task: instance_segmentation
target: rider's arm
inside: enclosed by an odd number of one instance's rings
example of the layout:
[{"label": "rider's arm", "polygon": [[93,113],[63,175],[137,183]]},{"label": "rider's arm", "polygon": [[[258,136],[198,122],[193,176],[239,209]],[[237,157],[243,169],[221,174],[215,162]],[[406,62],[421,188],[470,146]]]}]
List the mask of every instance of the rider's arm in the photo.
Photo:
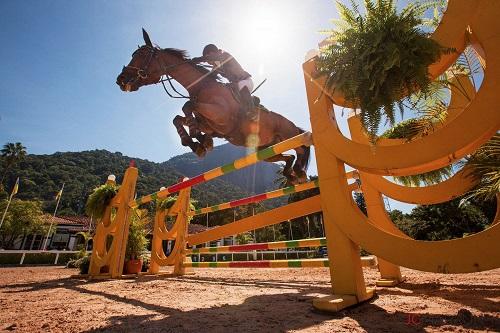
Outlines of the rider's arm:
[{"label": "rider's arm", "polygon": [[210,55],[199,57],[192,58],[192,61],[197,63],[211,61],[223,61],[223,56],[219,54],[215,54],[217,55]]}]

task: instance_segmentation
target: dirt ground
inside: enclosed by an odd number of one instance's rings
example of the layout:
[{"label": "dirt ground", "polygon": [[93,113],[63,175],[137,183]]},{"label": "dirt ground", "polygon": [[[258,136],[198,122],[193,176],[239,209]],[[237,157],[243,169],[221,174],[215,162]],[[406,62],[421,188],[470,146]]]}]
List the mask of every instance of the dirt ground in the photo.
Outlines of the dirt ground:
[{"label": "dirt ground", "polygon": [[[267,332],[414,332],[434,331],[443,332],[500,331],[500,270],[464,275],[441,275],[404,270],[407,281],[395,288],[378,288],[376,298],[359,306],[334,314],[316,313],[310,303],[314,297],[329,294],[329,274],[326,268],[292,269],[195,269],[195,274],[183,277],[168,275],[160,277],[143,276],[136,279],[89,281],[69,277],[77,271],[60,267],[24,267],[20,268],[0,268],[0,331],[5,332]],[[373,286],[378,275],[375,269],[365,269],[367,283]]]}]

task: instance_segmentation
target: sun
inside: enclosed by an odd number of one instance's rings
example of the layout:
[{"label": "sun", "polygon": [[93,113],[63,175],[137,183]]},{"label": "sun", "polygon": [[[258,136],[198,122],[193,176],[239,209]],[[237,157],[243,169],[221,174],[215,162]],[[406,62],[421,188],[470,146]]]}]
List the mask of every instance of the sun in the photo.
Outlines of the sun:
[{"label": "sun", "polygon": [[284,56],[289,48],[297,47],[294,43],[293,29],[289,29],[297,15],[294,11],[293,6],[287,6],[285,2],[275,1],[257,2],[251,2],[241,6],[240,11],[242,14],[239,21],[235,24],[231,26],[231,39],[235,42],[233,46],[240,56],[246,63],[257,69],[261,76],[266,67],[272,66],[278,56]]}]

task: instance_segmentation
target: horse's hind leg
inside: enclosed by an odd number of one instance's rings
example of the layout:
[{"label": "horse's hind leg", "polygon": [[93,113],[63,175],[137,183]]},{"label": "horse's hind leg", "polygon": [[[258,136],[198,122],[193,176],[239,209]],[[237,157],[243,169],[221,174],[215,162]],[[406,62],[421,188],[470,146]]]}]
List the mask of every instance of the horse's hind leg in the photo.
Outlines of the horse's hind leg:
[{"label": "horse's hind leg", "polygon": [[297,156],[296,162],[293,166],[293,171],[299,183],[304,183],[307,179],[306,169],[309,161],[309,147],[304,146],[300,146],[295,149]]},{"label": "horse's hind leg", "polygon": [[193,141],[183,126],[186,124],[186,118],[179,115],[173,118],[173,123],[176,128],[179,135],[181,139],[181,144],[184,146],[189,146],[191,149],[197,156],[202,157],[206,154],[206,150],[200,143]]},{"label": "horse's hind leg", "polygon": [[272,157],[265,159],[265,161],[270,162],[278,162],[282,161],[286,163],[285,164],[283,171],[283,176],[285,176],[287,180],[287,184],[289,185],[297,183],[297,178],[293,175],[292,170],[292,166],[295,159],[295,155],[283,154],[279,154]]}]

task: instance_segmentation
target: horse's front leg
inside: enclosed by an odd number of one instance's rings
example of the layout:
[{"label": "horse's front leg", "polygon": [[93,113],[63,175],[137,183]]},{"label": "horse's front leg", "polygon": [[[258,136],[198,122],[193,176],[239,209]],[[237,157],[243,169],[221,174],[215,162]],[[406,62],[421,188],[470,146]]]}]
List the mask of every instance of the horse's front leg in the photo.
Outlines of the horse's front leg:
[{"label": "horse's front leg", "polygon": [[196,105],[193,101],[188,101],[183,106],[182,110],[185,115],[185,124],[189,129],[189,136],[192,138],[196,138],[207,151],[211,151],[213,148],[213,140],[211,135],[205,134],[202,133],[199,122],[195,117],[193,113],[195,109]]},{"label": "horse's front leg", "polygon": [[179,135],[181,139],[181,144],[184,146],[189,146],[191,149],[197,156],[202,157],[205,155],[207,150],[203,146],[203,145],[199,143],[194,141],[187,132],[184,127],[186,124],[186,118],[179,115],[173,118],[173,123],[176,128]]}]

